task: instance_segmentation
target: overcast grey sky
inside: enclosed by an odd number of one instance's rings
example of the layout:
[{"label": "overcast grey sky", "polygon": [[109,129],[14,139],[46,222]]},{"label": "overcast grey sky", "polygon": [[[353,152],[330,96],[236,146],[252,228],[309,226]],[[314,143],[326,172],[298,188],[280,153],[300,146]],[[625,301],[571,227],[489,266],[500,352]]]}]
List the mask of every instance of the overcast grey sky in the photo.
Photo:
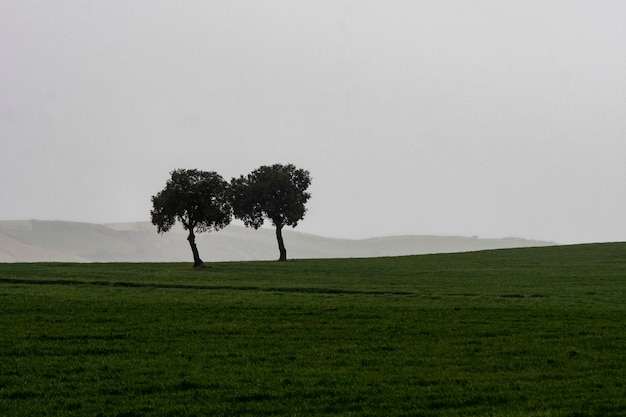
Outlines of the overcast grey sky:
[{"label": "overcast grey sky", "polygon": [[310,209],[296,230],[330,236],[355,238],[403,234],[476,235],[483,237],[518,236],[566,243],[626,240],[626,1],[567,0],[466,0],[190,1],[22,1],[0,0],[0,219],[59,219],[102,223],[149,220],[150,196],[161,190],[172,169],[191,168],[216,171],[228,179],[266,164],[293,163],[312,172]]}]

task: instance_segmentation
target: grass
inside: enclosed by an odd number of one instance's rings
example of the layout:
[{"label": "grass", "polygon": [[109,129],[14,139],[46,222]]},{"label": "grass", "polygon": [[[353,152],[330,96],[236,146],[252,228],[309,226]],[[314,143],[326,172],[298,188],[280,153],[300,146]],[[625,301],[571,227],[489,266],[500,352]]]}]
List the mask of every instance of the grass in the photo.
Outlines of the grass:
[{"label": "grass", "polygon": [[617,243],[374,259],[296,260],[285,263],[267,262],[217,263],[196,271],[187,264],[0,264],[0,415],[9,416],[345,416],[626,416],[626,325],[626,244]]}]

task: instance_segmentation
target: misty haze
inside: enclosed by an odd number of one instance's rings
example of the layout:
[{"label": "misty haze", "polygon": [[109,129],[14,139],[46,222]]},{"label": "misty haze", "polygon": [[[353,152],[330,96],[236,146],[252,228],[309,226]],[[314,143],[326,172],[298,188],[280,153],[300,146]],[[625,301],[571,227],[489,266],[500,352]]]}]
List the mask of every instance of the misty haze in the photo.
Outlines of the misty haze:
[{"label": "misty haze", "polygon": [[0,220],[60,220],[102,224],[149,220],[150,196],[164,185],[170,171],[181,168],[217,171],[227,179],[269,163],[292,163],[315,174],[307,216],[297,231],[336,238],[362,239],[380,236],[418,235],[502,237],[511,236],[564,243],[619,241],[626,239],[626,195],[624,191],[626,143],[626,2],[514,1],[477,0],[366,2],[347,0],[322,0],[313,2],[255,1],[76,2],[64,0],[38,3],[5,1],[0,3],[0,163]]},{"label": "misty haze", "polygon": [[[185,231],[178,225],[173,230],[163,235],[157,234],[153,225],[146,222],[100,225],[83,223],[40,221],[2,221],[0,225],[0,262],[68,261],[75,262],[191,262]],[[357,240],[327,238],[285,229],[285,238],[291,258],[333,258],[390,256],[467,251],[490,249],[549,245],[554,243],[511,238],[501,239],[482,239],[474,237],[403,236]],[[239,225],[230,225],[224,230],[214,233],[197,234],[198,247],[205,261],[274,260],[277,254],[275,233],[273,229],[252,230]]]}]

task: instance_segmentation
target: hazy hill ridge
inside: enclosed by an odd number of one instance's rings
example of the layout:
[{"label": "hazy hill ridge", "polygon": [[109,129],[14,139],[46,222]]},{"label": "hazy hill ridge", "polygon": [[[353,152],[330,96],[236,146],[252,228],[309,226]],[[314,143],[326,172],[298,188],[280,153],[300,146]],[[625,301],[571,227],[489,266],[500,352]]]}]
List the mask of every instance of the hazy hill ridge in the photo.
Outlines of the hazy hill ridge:
[{"label": "hazy hill ridge", "polygon": [[[29,262],[52,261],[75,262],[190,262],[192,258],[184,229],[176,228],[162,235],[157,234],[155,227],[148,222],[97,224],[57,221],[0,221],[0,262]],[[483,239],[474,237],[440,236],[395,236],[358,240],[327,238],[285,229],[284,234],[289,259],[300,258],[333,258],[390,256],[471,251],[489,249],[552,245],[555,243],[514,238],[494,239]],[[201,257],[207,261],[273,260],[279,256],[273,228],[254,230],[231,224],[222,231],[197,234],[197,242]]]}]

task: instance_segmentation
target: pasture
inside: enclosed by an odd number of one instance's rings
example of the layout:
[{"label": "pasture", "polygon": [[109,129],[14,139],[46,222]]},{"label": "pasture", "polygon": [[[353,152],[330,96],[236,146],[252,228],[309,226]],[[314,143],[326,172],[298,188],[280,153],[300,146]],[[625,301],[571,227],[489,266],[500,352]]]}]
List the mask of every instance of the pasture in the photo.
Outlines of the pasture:
[{"label": "pasture", "polygon": [[0,264],[0,415],[8,417],[29,416],[469,416],[624,416],[626,407],[626,243],[611,243],[388,258],[214,263],[195,271],[190,264],[62,264],[56,263]]}]

